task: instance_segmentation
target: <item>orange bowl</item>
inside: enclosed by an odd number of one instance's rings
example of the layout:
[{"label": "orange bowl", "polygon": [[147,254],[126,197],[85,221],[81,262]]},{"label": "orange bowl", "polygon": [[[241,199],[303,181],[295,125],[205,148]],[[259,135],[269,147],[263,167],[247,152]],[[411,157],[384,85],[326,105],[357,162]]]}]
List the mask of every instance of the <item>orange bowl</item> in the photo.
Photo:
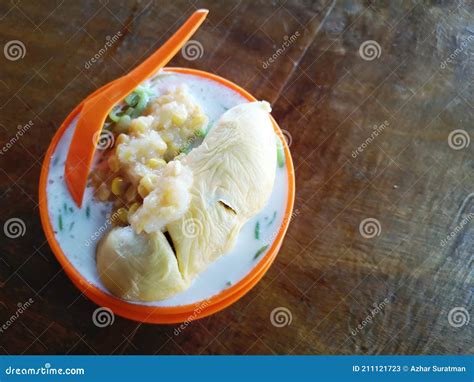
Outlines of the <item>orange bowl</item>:
[{"label": "orange bowl", "polygon": [[[97,304],[109,308],[117,315],[141,322],[154,323],[175,323],[186,322],[205,317],[226,308],[246,294],[264,275],[274,260],[280,248],[291,218],[294,202],[295,179],[293,165],[288,146],[278,125],[272,118],[275,132],[281,139],[283,144],[288,181],[287,199],[284,217],[278,232],[266,254],[250,272],[236,284],[205,300],[191,304],[168,307],[158,307],[128,302],[108,294],[86,280],[81,274],[70,262],[62,250],[54,234],[48,211],[48,203],[46,191],[51,158],[60,139],[69,125],[82,109],[83,100],[67,117],[54,136],[45,156],[40,177],[39,194],[40,217],[45,234],[52,251],[70,279],[82,293]],[[186,74],[202,77],[220,84],[238,93],[249,101],[257,101],[252,95],[237,85],[223,78],[210,73],[193,69],[181,68],[166,68],[162,71]],[[99,92],[104,88],[99,88],[95,93]]]}]

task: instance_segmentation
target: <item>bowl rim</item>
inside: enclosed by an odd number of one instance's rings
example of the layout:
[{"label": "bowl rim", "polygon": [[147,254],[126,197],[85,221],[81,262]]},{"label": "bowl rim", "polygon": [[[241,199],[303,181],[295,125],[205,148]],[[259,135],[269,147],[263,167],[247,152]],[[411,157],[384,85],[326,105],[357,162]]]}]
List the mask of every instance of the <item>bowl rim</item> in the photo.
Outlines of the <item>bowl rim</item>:
[{"label": "bowl rim", "polygon": [[[239,282],[204,300],[190,304],[167,307],[143,305],[126,301],[105,292],[85,279],[79,271],[72,264],[64,253],[55,237],[48,210],[47,194],[46,190],[51,158],[64,132],[81,110],[85,100],[78,104],[66,118],[54,135],[43,160],[39,185],[39,207],[42,226],[49,245],[65,272],[81,293],[99,305],[110,309],[116,314],[139,322],[160,323],[174,323],[186,321],[186,318],[198,319],[214,313],[227,307],[236,301],[251,289],[264,275],[277,254],[289,225],[294,204],[295,190],[295,181],[293,164],[287,143],[281,130],[272,116],[273,127],[283,144],[288,181],[288,187],[287,202],[282,224],[276,236],[266,254]],[[224,78],[211,73],[195,69],[175,67],[162,68],[162,71],[192,75],[214,81],[238,93],[249,101],[256,101],[255,97],[239,86]],[[93,94],[100,92],[102,88],[98,88]]]}]

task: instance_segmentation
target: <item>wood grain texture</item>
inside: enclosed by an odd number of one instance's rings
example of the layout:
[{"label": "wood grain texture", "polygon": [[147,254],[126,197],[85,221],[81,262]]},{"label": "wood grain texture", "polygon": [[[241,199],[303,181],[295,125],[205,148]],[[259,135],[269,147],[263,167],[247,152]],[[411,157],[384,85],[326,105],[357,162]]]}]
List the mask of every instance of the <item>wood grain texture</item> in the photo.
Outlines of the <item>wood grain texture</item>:
[{"label": "wood grain texture", "polygon": [[[472,318],[474,230],[473,163],[473,143],[456,151],[450,146],[449,133],[459,129],[474,140],[473,79],[474,25],[472,2],[466,1],[244,1],[70,1],[4,1],[0,3],[0,33],[2,46],[14,39],[25,44],[25,57],[12,61],[0,55],[0,137],[3,148],[15,137],[17,126],[33,121],[33,126],[0,155],[0,182],[2,225],[10,218],[20,218],[26,225],[25,235],[12,239],[2,234],[0,249],[0,324],[5,322],[31,297],[34,302],[0,333],[0,352],[12,354],[455,354],[473,353],[473,322],[457,327],[448,322],[455,312]],[[91,318],[96,306],[81,295],[65,275],[46,243],[40,224],[37,201],[40,166],[52,136],[72,108],[97,87],[127,72],[157,47],[198,7],[210,8],[209,18],[195,36],[205,49],[202,57],[191,62],[178,55],[170,64],[214,72],[239,84],[259,98],[272,101],[274,115],[291,143],[297,181],[295,215],[277,260],[260,283],[247,295],[225,311],[193,323],[176,336],[173,326],[140,324],[118,317],[110,327],[97,328]],[[291,311],[292,323],[280,328],[271,324],[271,312],[283,306]],[[362,43],[373,39],[380,47],[380,57],[367,61],[359,51]],[[359,232],[362,220],[373,218],[381,225],[377,235],[368,239]],[[87,63],[117,31],[123,36],[88,69]],[[367,322],[376,303],[385,306]],[[453,231],[453,236],[445,245],[441,242]],[[385,123],[377,135],[373,127]]]}]

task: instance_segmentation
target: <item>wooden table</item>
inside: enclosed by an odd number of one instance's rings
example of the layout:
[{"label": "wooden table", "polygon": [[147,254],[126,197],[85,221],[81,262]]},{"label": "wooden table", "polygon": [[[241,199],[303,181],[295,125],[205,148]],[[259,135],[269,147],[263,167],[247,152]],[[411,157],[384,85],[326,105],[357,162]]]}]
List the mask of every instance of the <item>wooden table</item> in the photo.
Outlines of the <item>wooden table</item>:
[{"label": "wooden table", "polygon": [[[473,173],[474,123],[473,6],[464,1],[410,1],[390,2],[342,1],[224,2],[202,1],[72,1],[41,2],[16,0],[0,2],[1,64],[0,84],[1,184],[2,224],[15,217],[25,224],[24,236],[9,238],[2,233],[0,265],[0,323],[8,323],[0,334],[0,352],[12,354],[388,354],[473,353],[472,315],[474,230]],[[203,45],[202,56],[190,61],[179,55],[170,64],[207,70],[234,81],[273,105],[273,114],[288,137],[295,165],[297,184],[295,215],[278,258],[262,281],[239,302],[222,312],[191,324],[177,336],[173,326],[140,324],[116,316],[113,325],[98,329],[90,319],[97,306],[83,297],[67,278],[46,243],[40,223],[37,200],[40,167],[51,138],[71,109],[95,88],[128,71],[159,46],[196,7],[210,8],[210,16],[194,38]],[[271,323],[271,317],[286,308],[292,320],[279,328]],[[119,38],[104,52],[100,50],[118,34]],[[30,120],[32,125],[18,138],[18,124],[23,131]]]}]

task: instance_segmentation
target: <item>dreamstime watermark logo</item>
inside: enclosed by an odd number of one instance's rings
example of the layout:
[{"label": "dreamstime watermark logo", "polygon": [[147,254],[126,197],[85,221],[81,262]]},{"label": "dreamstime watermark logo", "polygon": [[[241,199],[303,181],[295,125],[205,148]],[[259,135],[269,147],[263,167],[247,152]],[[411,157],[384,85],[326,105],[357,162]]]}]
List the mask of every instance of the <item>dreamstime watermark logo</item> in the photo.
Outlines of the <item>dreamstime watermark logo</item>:
[{"label": "dreamstime watermark logo", "polygon": [[106,36],[106,41],[103,47],[99,49],[99,51],[87,61],[85,62],[84,66],[86,70],[90,69],[93,64],[97,62],[105,55],[109,48],[111,48],[122,36],[122,32],[118,31],[115,35],[111,36]]},{"label": "dreamstime watermark logo", "polygon": [[362,220],[360,224],[359,225],[359,231],[362,237],[369,239],[371,239],[375,237],[375,236],[379,236],[382,230],[380,222],[377,219],[373,218],[367,218],[363,220]]},{"label": "dreamstime watermark logo", "polygon": [[278,59],[285,51],[288,48],[297,40],[300,35],[300,31],[296,31],[295,33],[290,36],[285,35],[284,40],[281,45],[267,60],[262,63],[262,69],[266,69]]},{"label": "dreamstime watermark logo", "polygon": [[382,49],[380,45],[377,41],[373,40],[367,40],[362,43],[359,48],[359,54],[362,59],[366,61],[372,61],[379,58],[381,55]]},{"label": "dreamstime watermark logo", "polygon": [[34,124],[32,120],[30,120],[24,125],[18,125],[17,127],[17,131],[13,137],[8,141],[5,144],[0,150],[0,155],[4,156],[3,155],[8,152],[8,150],[14,146],[20,139]]},{"label": "dreamstime watermark logo", "polygon": [[0,334],[1,334],[9,328],[34,302],[33,298],[29,298],[28,300],[23,303],[19,302],[17,305],[17,309],[14,313],[14,314],[9,317],[7,321],[0,326]]},{"label": "dreamstime watermark logo", "polygon": [[473,41],[474,41],[474,35],[470,35],[461,39],[461,42],[459,48],[456,48],[446,59],[441,62],[440,67],[443,71],[448,65],[448,63],[453,63],[453,61],[458,55],[462,53],[467,46],[467,45]]},{"label": "dreamstime watermark logo", "polygon": [[453,239],[459,232],[461,232],[465,225],[469,223],[474,217],[474,213],[471,212],[463,219],[461,221],[446,237],[445,239],[442,239],[440,243],[441,247],[445,247],[449,241]]},{"label": "dreamstime watermark logo", "polygon": [[114,314],[112,310],[106,307],[101,307],[96,309],[93,313],[92,318],[94,325],[100,328],[105,328],[103,327],[111,326],[114,322],[115,318]]},{"label": "dreamstime watermark logo", "polygon": [[292,143],[292,135],[287,130],[283,129],[281,129],[281,133],[282,134],[278,133],[278,136],[286,141],[288,147],[290,147]]},{"label": "dreamstime watermark logo", "polygon": [[88,247],[94,242],[100,238],[105,231],[107,231],[108,227],[112,225],[115,221],[119,219],[119,215],[118,211],[115,211],[110,217],[106,219],[105,223],[100,226],[85,242],[85,246]]},{"label": "dreamstime watermark logo", "polygon": [[202,224],[200,220],[195,218],[191,218],[184,220],[182,224],[182,230],[185,237],[192,239],[198,236],[203,232],[203,228]]},{"label": "dreamstime watermark logo", "polygon": [[51,375],[55,376],[60,375],[85,375],[85,368],[59,368],[51,367],[51,363],[45,363],[43,367],[14,367],[10,366],[5,369],[5,375],[20,375],[24,377],[26,375],[36,375],[34,376],[43,375]]},{"label": "dreamstime watermark logo", "polygon": [[373,304],[374,309],[370,309],[370,313],[359,323],[355,329],[351,329],[351,333],[354,337],[356,335],[362,330],[369,324],[370,324],[376,315],[383,311],[383,310],[390,302],[388,298],[385,298],[382,302]]},{"label": "dreamstime watermark logo", "polygon": [[468,147],[470,143],[470,137],[466,130],[460,129],[456,129],[451,132],[448,137],[448,143],[449,147],[455,150],[461,150]]},{"label": "dreamstime watermark logo", "polygon": [[192,321],[194,321],[203,310],[210,305],[210,300],[206,299],[198,305],[198,307],[194,309],[192,314],[186,318],[186,320],[179,325],[179,326],[174,329],[174,335],[177,336],[182,332],[189,326]]},{"label": "dreamstime watermark logo", "polygon": [[18,218],[9,218],[4,224],[4,228],[3,226],[5,236],[6,236],[11,239],[15,239],[19,237],[24,235],[26,232],[26,226],[23,220]]},{"label": "dreamstime watermark logo", "polygon": [[12,40],[8,42],[7,42],[4,47],[4,54],[5,58],[11,61],[16,61],[25,57],[26,53],[26,48],[23,42],[19,40]]},{"label": "dreamstime watermark logo", "polygon": [[281,226],[288,224],[301,213],[299,209],[294,209],[296,210],[293,210],[292,214],[284,218],[282,224],[278,226],[278,228],[274,230],[271,234],[267,239],[262,241],[263,246],[272,244],[275,239],[278,235]]},{"label": "dreamstime watermark logo", "polygon": [[470,320],[470,315],[466,308],[462,307],[455,307],[449,311],[448,316],[448,322],[452,327],[459,328],[469,324]]},{"label": "dreamstime watermark logo", "polygon": [[112,132],[108,130],[101,130],[103,131],[96,132],[93,136],[93,141],[96,145],[96,148],[100,150],[105,150],[113,147],[115,140],[115,138]]},{"label": "dreamstime watermark logo", "polygon": [[270,321],[272,325],[278,328],[291,325],[293,317],[291,312],[288,308],[284,307],[278,307],[274,309],[273,309],[270,315]]},{"label": "dreamstime watermark logo", "polygon": [[388,121],[386,119],[383,123],[378,126],[376,125],[373,126],[373,130],[371,134],[362,144],[358,146],[356,150],[353,150],[351,155],[355,160],[359,154],[363,153],[368,146],[384,131],[384,129],[390,125]]},{"label": "dreamstime watermark logo", "polygon": [[[180,148],[176,148],[176,149],[172,151],[174,157],[182,153],[186,154],[190,152],[195,144],[199,139],[203,139],[207,133],[208,132],[202,132],[201,130],[197,130],[190,136]],[[182,148],[184,147],[185,149]]]},{"label": "dreamstime watermark logo", "polygon": [[184,58],[189,61],[194,61],[202,57],[204,53],[204,48],[202,44],[198,41],[196,40],[190,40],[181,48],[181,53],[183,57]]}]

